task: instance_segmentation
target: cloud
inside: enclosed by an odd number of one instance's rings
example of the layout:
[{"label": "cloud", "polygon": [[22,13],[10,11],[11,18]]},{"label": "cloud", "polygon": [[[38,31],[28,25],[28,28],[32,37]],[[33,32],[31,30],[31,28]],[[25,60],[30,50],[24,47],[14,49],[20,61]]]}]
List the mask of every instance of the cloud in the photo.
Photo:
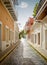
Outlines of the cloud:
[{"label": "cloud", "polygon": [[27,8],[28,6],[29,5],[25,2],[20,2],[22,3],[18,6],[22,8]]}]

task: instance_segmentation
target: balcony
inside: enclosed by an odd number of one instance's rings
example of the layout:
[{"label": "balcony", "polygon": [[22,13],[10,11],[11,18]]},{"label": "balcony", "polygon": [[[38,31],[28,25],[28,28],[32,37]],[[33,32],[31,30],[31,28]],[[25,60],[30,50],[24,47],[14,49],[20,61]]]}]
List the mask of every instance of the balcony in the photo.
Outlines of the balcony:
[{"label": "balcony", "polygon": [[46,0],[40,0],[37,11],[36,15],[40,9]]},{"label": "balcony", "polygon": [[40,0],[39,4],[38,5],[38,9],[37,10],[35,19],[40,20],[42,20],[47,14],[47,0]]},{"label": "balcony", "polygon": [[15,7],[15,5],[18,5],[15,3],[19,3],[17,1],[19,0],[1,0],[1,1],[7,9],[11,15],[15,22],[17,19],[17,13]]}]

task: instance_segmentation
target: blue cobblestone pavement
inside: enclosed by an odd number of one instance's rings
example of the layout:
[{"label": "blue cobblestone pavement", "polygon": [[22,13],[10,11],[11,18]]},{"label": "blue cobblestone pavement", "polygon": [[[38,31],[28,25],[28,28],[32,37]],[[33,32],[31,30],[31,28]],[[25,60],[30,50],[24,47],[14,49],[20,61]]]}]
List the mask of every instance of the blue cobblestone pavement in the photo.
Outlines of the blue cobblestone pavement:
[{"label": "blue cobblestone pavement", "polygon": [[20,43],[16,49],[15,48],[11,54],[8,55],[10,56],[7,56],[5,60],[1,63],[0,64],[1,65],[47,65],[47,63],[35,50],[34,51],[32,47],[30,47],[30,46],[25,39],[22,39]]}]

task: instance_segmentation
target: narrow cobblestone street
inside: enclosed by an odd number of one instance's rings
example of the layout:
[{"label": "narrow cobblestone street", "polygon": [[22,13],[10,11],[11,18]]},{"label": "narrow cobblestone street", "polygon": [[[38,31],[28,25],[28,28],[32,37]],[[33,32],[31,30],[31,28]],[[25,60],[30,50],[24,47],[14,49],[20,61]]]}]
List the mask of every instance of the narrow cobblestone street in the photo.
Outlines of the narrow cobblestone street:
[{"label": "narrow cobblestone street", "polygon": [[0,65],[47,65],[47,0],[0,0]]},{"label": "narrow cobblestone street", "polygon": [[27,42],[26,39],[22,39],[20,43],[16,49],[10,54],[6,57],[6,58],[0,65],[47,65],[46,61],[33,49]]}]

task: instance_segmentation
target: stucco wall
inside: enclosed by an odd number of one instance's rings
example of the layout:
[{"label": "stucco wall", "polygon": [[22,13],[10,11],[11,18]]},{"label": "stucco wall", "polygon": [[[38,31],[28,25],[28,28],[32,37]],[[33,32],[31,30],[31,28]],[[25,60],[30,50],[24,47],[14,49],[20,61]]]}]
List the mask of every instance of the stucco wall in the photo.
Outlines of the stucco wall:
[{"label": "stucco wall", "polygon": [[8,12],[1,2],[0,3],[0,20],[2,23],[2,39],[4,42],[5,38],[5,26],[7,25],[9,28],[10,29],[14,30],[14,21],[11,16],[10,16]]}]

